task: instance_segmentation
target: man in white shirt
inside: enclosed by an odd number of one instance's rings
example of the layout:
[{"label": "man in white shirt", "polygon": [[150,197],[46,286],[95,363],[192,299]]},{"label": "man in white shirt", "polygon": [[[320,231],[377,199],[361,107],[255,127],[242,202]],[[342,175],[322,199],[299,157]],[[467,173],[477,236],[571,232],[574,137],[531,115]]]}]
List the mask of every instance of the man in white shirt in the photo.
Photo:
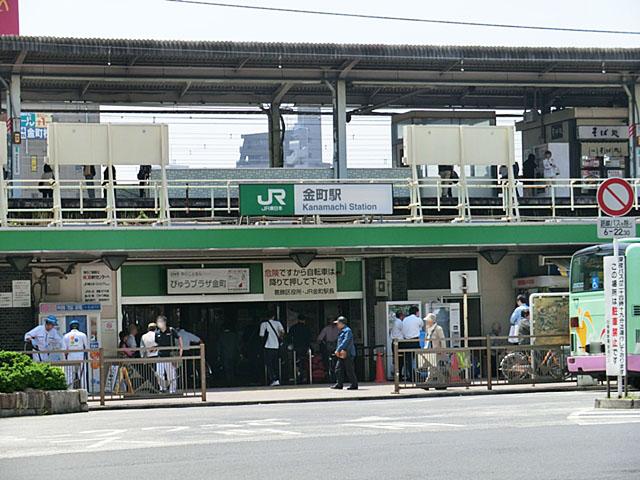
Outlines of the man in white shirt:
[{"label": "man in white shirt", "polygon": [[184,351],[188,351],[192,348],[191,345],[194,344],[199,345],[201,342],[201,338],[194,334],[189,332],[182,328],[177,329],[178,334],[182,340],[183,344]]},{"label": "man in white shirt", "polygon": [[[419,308],[414,306],[410,308],[409,313],[411,313],[402,320],[402,334],[405,341],[401,343],[401,348],[406,349],[415,349],[420,348],[419,338],[424,326],[424,320],[418,316]],[[414,363],[412,354],[406,352],[405,357],[405,362],[406,378],[410,381],[412,381],[413,375],[413,367]]]},{"label": "man in white shirt", "polygon": [[141,338],[141,356],[148,358],[153,358],[158,356],[157,344],[155,340],[157,327],[156,323],[152,322],[147,325],[148,330]]},{"label": "man in white shirt", "polygon": [[[34,348],[34,350],[41,352],[45,352],[48,350],[60,349],[62,346],[62,338],[57,330],[58,322],[57,318],[53,315],[49,315],[45,320],[45,324],[37,326],[25,334],[24,341],[31,344]],[[46,353],[38,353],[31,356],[35,362],[43,362],[49,360],[49,355]]]},{"label": "man in white shirt", "polygon": [[[389,333],[391,340],[391,348],[394,349],[395,348],[395,344],[394,340],[403,340],[404,338],[402,331],[403,325],[403,319],[405,318],[405,314],[402,310],[398,310],[395,314],[392,314],[390,319],[391,327]],[[403,375],[404,359],[402,355],[399,359],[399,367],[400,375]],[[400,349],[405,345],[399,345]],[[393,350],[394,354],[395,356],[395,350]]]},{"label": "man in white shirt", "polygon": [[63,345],[64,349],[69,351],[66,355],[66,359],[70,361],[79,361],[77,364],[66,365],[64,369],[68,388],[75,388],[77,378],[80,389],[87,389],[87,371],[85,359],[87,358],[86,352],[82,351],[88,349],[89,345],[87,335],[83,332],[79,330],[79,322],[73,319],[70,323],[70,331],[63,336]]},{"label": "man in white shirt", "polygon": [[275,319],[275,315],[272,313],[267,321],[262,322],[259,332],[259,336],[264,339],[264,359],[267,370],[267,381],[270,386],[280,386],[279,376],[278,361],[280,344],[285,332],[281,323]]}]

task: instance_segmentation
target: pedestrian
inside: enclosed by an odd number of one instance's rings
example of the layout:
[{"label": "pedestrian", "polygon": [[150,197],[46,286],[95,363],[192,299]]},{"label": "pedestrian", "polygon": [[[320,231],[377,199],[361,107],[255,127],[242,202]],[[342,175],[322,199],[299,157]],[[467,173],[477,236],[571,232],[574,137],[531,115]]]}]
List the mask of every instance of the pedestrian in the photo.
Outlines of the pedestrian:
[{"label": "pedestrian", "polygon": [[442,327],[437,323],[437,318],[435,314],[429,313],[424,319],[426,326],[426,348],[431,349],[441,349],[446,347],[446,343],[444,331]]},{"label": "pedestrian", "polygon": [[78,320],[72,320],[69,325],[70,329],[63,337],[63,346],[66,351],[67,349],[66,358],[69,361],[79,362],[77,363],[65,366],[65,374],[67,381],[68,388],[75,388],[76,384],[82,389],[87,389],[87,371],[85,361],[87,357],[85,350],[88,350],[89,346],[87,335],[78,329],[80,325]]},{"label": "pedestrian", "polygon": [[311,345],[312,337],[311,331],[305,323],[307,321],[302,313],[298,315],[297,323],[289,329],[289,339],[296,355],[296,365],[295,367],[298,380],[303,384],[306,380],[306,367],[305,369],[308,353]]},{"label": "pedestrian", "polygon": [[453,182],[452,181],[455,173],[452,165],[438,165],[438,171],[439,175],[442,181],[441,184],[441,198],[452,198],[452,190],[451,186]]},{"label": "pedestrian", "polygon": [[231,322],[224,322],[223,330],[218,340],[218,351],[219,359],[226,385],[231,386],[236,385],[236,369],[240,359],[240,342],[238,334],[233,328]]},{"label": "pedestrian", "polygon": [[[112,180],[114,187],[116,184],[116,171],[115,166],[112,165],[111,167],[105,167],[103,174],[103,182],[102,184],[104,192],[104,198],[108,198],[109,184],[109,180]],[[114,197],[115,195],[115,188],[114,190]]]},{"label": "pedestrian", "polygon": [[[401,345],[403,349],[416,349],[420,348],[420,335],[424,325],[423,319],[418,316],[419,308],[413,305],[409,310],[409,315],[404,318],[402,322],[402,334],[404,340]],[[405,379],[412,381],[413,377],[414,359],[413,353],[405,353],[404,365],[405,369]]]},{"label": "pedestrian", "polygon": [[135,351],[130,349],[127,344],[128,333],[123,330],[119,332],[119,338],[118,353],[120,357],[125,358],[131,358],[135,356]]},{"label": "pedestrian", "polygon": [[140,342],[141,356],[147,358],[154,358],[158,356],[157,344],[155,338],[157,327],[156,323],[152,322],[148,324],[146,333],[142,335]]},{"label": "pedestrian", "polygon": [[138,340],[137,342],[138,329],[137,325],[131,323],[128,327],[128,335],[126,338],[126,344],[129,349],[134,352],[134,357],[140,357],[140,353],[138,349]]},{"label": "pedestrian", "polygon": [[334,319],[329,319],[327,324],[321,331],[317,338],[317,342],[319,343],[324,366],[328,373],[329,381],[335,382],[335,369],[333,363],[333,355],[337,346],[337,340],[340,332],[333,320]]},{"label": "pedestrian", "polygon": [[200,337],[188,331],[181,327],[178,327],[176,330],[178,334],[182,340],[183,348],[185,350],[191,350],[194,348],[193,345],[199,345],[203,342]]},{"label": "pedestrian", "polygon": [[179,357],[182,356],[183,350],[182,340],[175,329],[167,325],[167,317],[161,315],[157,317],[156,323],[157,327],[155,334],[155,342],[159,348],[158,352],[159,362],[156,366],[156,370],[160,380],[160,393],[166,393],[175,394],[177,390],[176,365],[171,359],[175,354],[177,348]]},{"label": "pedestrian", "polygon": [[41,194],[44,199],[53,197],[53,192],[52,185],[55,179],[53,171],[49,164],[44,164],[43,168],[43,172],[41,176],[41,180],[38,185],[39,185],[39,190]]},{"label": "pedestrian", "polygon": [[[392,349],[396,349],[396,340],[400,341],[404,339],[402,330],[403,326],[403,320],[405,317],[405,313],[401,310],[397,310],[391,317],[390,321],[391,325],[389,333],[391,341]],[[398,366],[400,374],[403,375],[404,361],[403,356],[400,356],[399,359]]]},{"label": "pedestrian", "polygon": [[510,318],[510,328],[508,342],[514,344],[519,343],[519,328],[522,317],[522,311],[529,308],[526,297],[525,295],[519,294],[516,299],[516,307],[513,311]]},{"label": "pedestrian", "polygon": [[535,154],[530,153],[527,157],[523,164],[523,186],[524,184],[523,193],[524,197],[531,197],[535,196],[534,188],[535,184],[534,180],[536,179],[537,175],[537,163]]},{"label": "pedestrian", "polygon": [[336,371],[337,383],[330,388],[341,390],[344,386],[345,375],[350,383],[349,390],[358,390],[358,383],[355,371],[354,362],[356,355],[356,351],[352,329],[347,325],[347,319],[343,316],[339,316],[335,322],[340,332],[335,353],[337,360]]},{"label": "pedestrian", "polygon": [[143,199],[146,195],[146,187],[148,186],[152,168],[151,165],[141,165],[137,174],[137,179],[139,180],[139,184],[141,188],[139,190],[139,197]]},{"label": "pedestrian", "polygon": [[[424,319],[426,327],[425,346],[426,350],[441,349],[446,348],[446,342],[443,328],[437,322],[437,318],[435,314],[429,313]],[[437,383],[442,382],[448,377],[448,373],[445,367],[446,359],[446,354],[442,352],[427,353],[423,356],[426,361],[427,373],[427,380]]]},{"label": "pedestrian", "polygon": [[94,179],[96,175],[96,170],[94,165],[83,165],[83,176],[85,180],[85,186],[87,189],[88,194],[88,198],[94,199],[96,195],[94,187],[95,183],[94,184]]},{"label": "pedestrian", "polygon": [[31,344],[34,350],[38,351],[39,353],[32,355],[33,360],[37,362],[44,362],[49,359],[48,350],[53,350],[62,346],[62,338],[57,330],[58,320],[54,315],[50,315],[45,318],[43,325],[39,325],[27,332],[24,336],[24,341]]},{"label": "pedestrian", "polygon": [[548,180],[547,185],[548,190],[552,184],[551,180],[555,179],[560,176],[560,170],[553,158],[551,151],[547,150],[544,154],[543,165],[543,170],[544,178]]},{"label": "pedestrian", "polygon": [[281,343],[284,336],[284,329],[280,321],[276,320],[275,314],[271,313],[266,321],[262,322],[260,327],[259,334],[264,340],[264,360],[266,368],[267,384],[271,386],[279,386],[280,384],[278,364],[279,354]]}]

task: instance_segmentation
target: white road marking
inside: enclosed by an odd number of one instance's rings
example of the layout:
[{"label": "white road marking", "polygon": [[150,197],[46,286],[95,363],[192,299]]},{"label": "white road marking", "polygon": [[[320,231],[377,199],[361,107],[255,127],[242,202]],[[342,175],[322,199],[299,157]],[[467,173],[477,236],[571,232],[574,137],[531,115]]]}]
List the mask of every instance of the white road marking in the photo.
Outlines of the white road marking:
[{"label": "white road marking", "polygon": [[185,426],[155,426],[151,427],[145,427],[140,429],[143,431],[154,431],[175,432],[187,430],[191,427]]},{"label": "white road marking", "polygon": [[582,426],[595,425],[607,425],[634,423],[640,423],[640,411],[626,410],[587,409],[572,412],[566,419],[570,421]]}]

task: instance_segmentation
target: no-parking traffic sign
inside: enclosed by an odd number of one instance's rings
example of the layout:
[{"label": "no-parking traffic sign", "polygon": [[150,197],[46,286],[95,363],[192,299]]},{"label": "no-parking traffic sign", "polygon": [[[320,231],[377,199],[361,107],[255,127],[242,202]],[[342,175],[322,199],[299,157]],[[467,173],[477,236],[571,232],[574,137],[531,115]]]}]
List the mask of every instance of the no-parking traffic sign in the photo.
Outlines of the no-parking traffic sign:
[{"label": "no-parking traffic sign", "polygon": [[619,178],[610,178],[603,182],[598,189],[597,194],[598,205],[602,212],[610,216],[616,217],[626,215],[632,209],[634,201],[634,193],[632,188],[626,180]]}]

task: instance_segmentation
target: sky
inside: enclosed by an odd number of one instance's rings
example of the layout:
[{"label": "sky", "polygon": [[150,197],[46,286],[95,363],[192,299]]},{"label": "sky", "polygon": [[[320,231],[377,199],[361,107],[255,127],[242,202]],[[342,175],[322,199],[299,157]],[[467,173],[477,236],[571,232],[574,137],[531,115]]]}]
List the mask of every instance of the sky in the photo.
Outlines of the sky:
[{"label": "sky", "polygon": [[[21,0],[21,34],[26,35],[81,37],[205,40],[412,44],[587,47],[640,47],[640,36],[571,33],[423,24],[404,22],[332,17],[287,13],[275,13],[168,2],[164,0]],[[591,0],[538,0],[534,2],[485,0],[409,1],[349,0],[326,0],[322,2],[281,0],[256,0],[250,1],[228,0],[228,3],[410,17],[514,24],[618,30],[640,30],[640,0],[595,1]],[[174,165],[233,167],[238,157],[242,134],[267,131],[266,118],[242,116],[238,119],[227,118],[226,126],[220,126],[221,118],[169,120],[171,140],[171,160]],[[372,166],[391,167],[390,122],[388,118],[355,119],[348,127],[348,155],[350,167]],[[323,118],[323,160],[330,161],[332,156],[330,119]],[[164,121],[146,116],[124,118],[120,115],[106,115],[102,121]]]},{"label": "sky", "polygon": [[[564,46],[586,47],[593,46],[640,46],[640,36],[564,33],[426,24],[347,18],[337,18],[298,14],[273,13],[174,3],[163,0],[21,0],[21,28],[24,35],[209,40],[317,42],[358,43],[381,43]],[[636,0],[539,0],[527,2],[516,0],[397,0],[392,2],[376,0],[325,0],[321,1],[263,0],[242,1],[228,0],[228,3],[370,14],[514,24],[640,31],[640,2]]]}]

